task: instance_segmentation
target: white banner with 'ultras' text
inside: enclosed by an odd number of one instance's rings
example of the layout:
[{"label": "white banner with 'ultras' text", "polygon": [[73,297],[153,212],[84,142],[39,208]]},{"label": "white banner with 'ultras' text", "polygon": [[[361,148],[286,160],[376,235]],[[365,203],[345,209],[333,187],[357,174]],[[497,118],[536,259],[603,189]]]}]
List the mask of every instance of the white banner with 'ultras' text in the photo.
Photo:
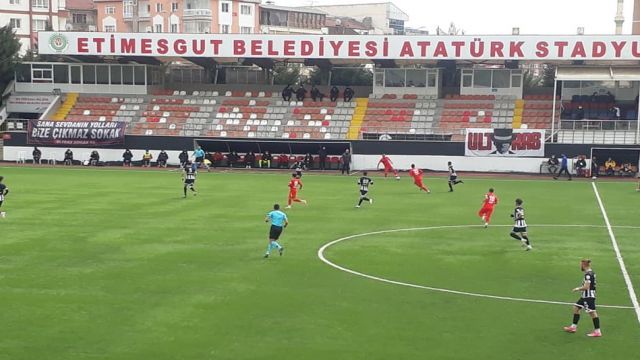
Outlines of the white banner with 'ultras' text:
[{"label": "white banner with 'ultras' text", "polygon": [[640,60],[640,36],[517,35],[505,36],[444,36],[322,35],[213,34],[131,33],[79,32],[60,32],[42,31],[38,33],[39,54],[122,56],[248,58],[308,58],[337,59],[482,60]]},{"label": "white banner with 'ultras' text", "polygon": [[516,129],[468,129],[465,140],[465,156],[502,157],[544,157],[545,130]]}]

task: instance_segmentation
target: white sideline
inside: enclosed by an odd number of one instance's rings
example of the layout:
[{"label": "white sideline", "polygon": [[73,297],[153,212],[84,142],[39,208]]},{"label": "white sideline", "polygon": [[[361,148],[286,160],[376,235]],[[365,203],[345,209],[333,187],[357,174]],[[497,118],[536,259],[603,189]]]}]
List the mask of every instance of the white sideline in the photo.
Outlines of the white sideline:
[{"label": "white sideline", "polygon": [[[467,296],[500,300],[535,303],[572,306],[574,303],[546,300],[521,298],[495,295],[475,293],[463,291],[433,287],[403,282],[384,278],[367,274],[350,269],[334,263],[329,260],[325,257],[324,252],[330,247],[340,242],[356,238],[380,234],[400,232],[455,228],[471,228],[480,227],[483,225],[445,225],[441,226],[436,226],[413,228],[391,229],[351,235],[334,240],[324,245],[317,251],[317,255],[322,262],[338,270],[354,275],[385,283],[438,292]],[[583,225],[574,224],[566,225],[559,224],[557,225],[551,224],[536,224],[537,227],[585,227],[600,228],[604,226],[587,224]],[[624,309],[634,309],[634,307],[618,305],[602,305],[598,304],[598,306],[603,308]],[[511,225],[493,225],[493,227],[511,227]],[[627,227],[636,229],[639,227]]]},{"label": "white sideline", "polygon": [[640,305],[630,277],[627,270],[611,225],[608,217],[595,182],[592,182],[592,186],[601,211],[613,246],[614,251],[620,267],[634,309],[639,323],[640,323]]}]

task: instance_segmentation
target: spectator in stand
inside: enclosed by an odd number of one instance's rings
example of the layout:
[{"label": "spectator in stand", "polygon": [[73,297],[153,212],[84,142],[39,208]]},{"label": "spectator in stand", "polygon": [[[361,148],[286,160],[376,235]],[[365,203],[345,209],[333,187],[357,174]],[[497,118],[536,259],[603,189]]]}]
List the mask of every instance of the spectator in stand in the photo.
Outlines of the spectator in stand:
[{"label": "spectator in stand", "polygon": [[634,174],[631,163],[626,162],[628,163],[623,163],[619,172],[620,176],[633,176]]},{"label": "spectator in stand", "polygon": [[355,93],[353,89],[350,87],[346,87],[343,94],[343,98],[344,102],[350,102],[353,98]]},{"label": "spectator in stand", "polygon": [[300,85],[300,86],[296,91],[296,97],[297,101],[304,101],[307,93],[307,91],[304,86],[305,85]]},{"label": "spectator in stand", "polygon": [[269,151],[268,150],[264,152],[263,151],[260,162],[260,168],[264,167],[269,168],[271,167],[271,162],[273,158],[273,157]]},{"label": "spectator in stand", "polygon": [[303,162],[304,164],[304,168],[307,170],[311,170],[313,167],[313,156],[309,153],[307,153],[304,158]]},{"label": "spectator in stand", "polygon": [[342,154],[341,159],[341,174],[344,175],[346,171],[346,175],[350,175],[350,172],[351,154],[349,150],[350,149],[346,149],[344,153]]},{"label": "spectator in stand", "polygon": [[322,102],[325,96],[323,93],[321,93],[319,89],[314,85],[313,86],[311,91],[311,95],[313,102],[318,101]]},{"label": "spectator in stand", "polygon": [[280,154],[278,157],[278,168],[288,168],[289,160],[289,156],[285,154]]},{"label": "spectator in stand", "polygon": [[147,148],[144,153],[142,157],[142,167],[150,167],[151,161],[153,158],[153,156]]},{"label": "spectator in stand", "polygon": [[283,101],[290,102],[293,94],[293,89],[292,89],[290,84],[288,84],[282,91],[282,93],[281,93]]},{"label": "spectator in stand", "polygon": [[41,160],[42,154],[41,150],[36,147],[35,146],[33,152],[32,150],[33,164],[34,164],[38,163],[39,165]]},{"label": "spectator in stand", "polygon": [[73,152],[69,149],[68,148],[65,152],[64,157],[64,164],[67,165],[73,165]]},{"label": "spectator in stand", "polygon": [[222,153],[218,151],[216,151],[212,156],[212,164],[214,168],[219,167],[221,166],[222,162],[224,159],[224,157]]},{"label": "spectator in stand", "polygon": [[232,168],[236,166],[240,159],[240,157],[236,151],[232,151],[227,155],[228,163],[228,167]]},{"label": "spectator in stand", "polygon": [[161,150],[161,151],[158,156],[157,161],[158,168],[159,167],[166,168],[167,166],[167,162],[169,158],[169,157],[165,150]]},{"label": "spectator in stand", "polygon": [[568,180],[571,181],[572,177],[571,173],[568,169],[568,159],[566,155],[562,153],[561,158],[561,166],[559,171],[554,177],[555,180],[564,173],[566,173],[568,177]]},{"label": "spectator in stand", "polygon": [[132,161],[133,155],[130,149],[126,149],[122,156],[123,160],[123,166],[126,166],[131,167],[132,165]]},{"label": "spectator in stand", "polygon": [[610,111],[612,121],[613,120],[620,120],[621,116],[621,112],[619,107],[618,106],[614,104],[609,111]]},{"label": "spectator in stand", "polygon": [[330,98],[331,102],[336,102],[339,95],[339,90],[337,86],[333,86],[330,91]]},{"label": "spectator in stand", "polygon": [[183,150],[179,155],[179,159],[181,168],[185,168],[185,167],[187,164],[189,157],[187,150]]},{"label": "spectator in stand", "polygon": [[253,168],[256,159],[255,154],[251,151],[245,155],[244,159],[245,167],[248,168]]},{"label": "spectator in stand", "polygon": [[609,91],[607,91],[607,102],[612,103],[616,102],[615,101],[615,96]]},{"label": "spectator in stand", "polygon": [[196,168],[200,168],[204,161],[205,155],[206,155],[203,149],[199,146],[198,146],[193,155],[195,159],[195,164]]},{"label": "spectator in stand", "polygon": [[574,120],[584,120],[585,116],[585,114],[584,110],[582,106],[578,106],[578,108],[574,111],[573,116]]},{"label": "spectator in stand", "polygon": [[587,164],[584,156],[579,156],[578,159],[575,164],[577,176],[582,177],[586,177],[587,175],[587,170],[586,172]]},{"label": "spectator in stand", "polygon": [[559,164],[559,162],[555,155],[552,155],[549,159],[547,163],[549,172],[550,173],[555,175],[556,171],[557,172]]},{"label": "spectator in stand", "polygon": [[327,152],[326,147],[322,146],[318,152],[319,158],[319,167],[322,171],[326,170],[326,162],[328,153]]},{"label": "spectator in stand", "polygon": [[592,179],[596,179],[599,175],[599,162],[598,164],[597,159],[594,155],[591,160],[591,171]]},{"label": "spectator in stand", "polygon": [[607,176],[611,176],[615,174],[615,171],[617,164],[610,156],[607,161],[606,161],[604,165],[605,167],[605,172]]},{"label": "spectator in stand", "polygon": [[591,96],[590,101],[593,103],[597,102],[598,98],[598,92],[593,92],[593,94]]},{"label": "spectator in stand", "polygon": [[89,165],[94,166],[98,166],[100,158],[100,156],[97,150],[93,150],[90,155]]}]

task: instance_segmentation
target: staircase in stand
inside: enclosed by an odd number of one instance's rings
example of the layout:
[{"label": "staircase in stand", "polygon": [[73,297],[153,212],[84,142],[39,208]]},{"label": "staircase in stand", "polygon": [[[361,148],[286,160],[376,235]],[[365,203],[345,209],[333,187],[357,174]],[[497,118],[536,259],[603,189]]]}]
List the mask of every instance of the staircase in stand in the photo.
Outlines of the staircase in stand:
[{"label": "staircase in stand", "polygon": [[347,139],[352,140],[357,140],[359,137],[361,127],[368,107],[369,98],[356,98],[356,105],[352,119],[347,136]]},{"label": "staircase in stand", "polygon": [[76,104],[78,97],[78,93],[68,93],[66,99],[58,109],[51,119],[58,121],[64,120],[71,110]]}]

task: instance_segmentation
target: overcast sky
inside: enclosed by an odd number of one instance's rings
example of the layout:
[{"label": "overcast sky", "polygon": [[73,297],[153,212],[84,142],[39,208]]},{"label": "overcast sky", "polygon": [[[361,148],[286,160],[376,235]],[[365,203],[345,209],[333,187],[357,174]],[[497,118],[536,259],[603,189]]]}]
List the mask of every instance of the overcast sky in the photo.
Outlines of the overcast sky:
[{"label": "overcast sky", "polygon": [[[614,16],[616,12],[617,0],[395,0],[394,3],[410,16],[409,27],[423,27],[433,33],[437,25],[446,30],[451,22],[465,30],[466,34],[510,34],[512,27],[520,27],[521,34],[575,34],[577,27],[582,26],[587,34],[613,34],[615,30]],[[383,2],[374,0],[274,0],[276,5],[291,6],[298,6],[357,3]],[[633,9],[633,0],[625,0],[625,16],[624,33],[630,34]]]}]

